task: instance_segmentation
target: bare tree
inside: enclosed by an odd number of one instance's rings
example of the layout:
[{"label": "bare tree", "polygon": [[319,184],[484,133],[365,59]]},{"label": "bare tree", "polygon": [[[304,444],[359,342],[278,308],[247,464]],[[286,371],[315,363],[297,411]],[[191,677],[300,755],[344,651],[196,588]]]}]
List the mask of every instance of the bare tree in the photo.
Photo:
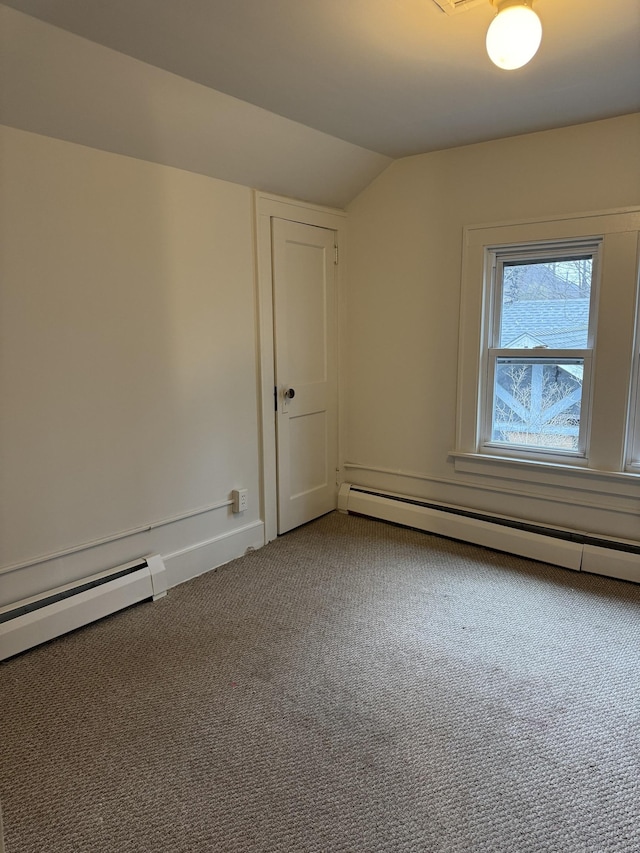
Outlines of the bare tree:
[{"label": "bare tree", "polygon": [[498,366],[492,431],[494,439],[511,444],[567,449],[578,449],[579,415],[582,386],[580,378],[564,375],[557,365],[528,363],[524,364],[503,364]]},{"label": "bare tree", "polygon": [[592,276],[592,257],[556,261],[513,264],[505,265],[503,276],[503,298],[506,303],[524,300],[547,300],[585,298],[589,296]]}]

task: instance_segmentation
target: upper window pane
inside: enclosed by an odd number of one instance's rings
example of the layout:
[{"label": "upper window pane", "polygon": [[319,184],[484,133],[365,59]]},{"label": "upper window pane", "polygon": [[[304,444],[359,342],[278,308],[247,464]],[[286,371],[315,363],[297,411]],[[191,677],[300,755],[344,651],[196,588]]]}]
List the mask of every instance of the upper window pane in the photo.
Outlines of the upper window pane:
[{"label": "upper window pane", "polygon": [[530,262],[504,262],[502,284],[502,296],[498,347],[525,349],[539,347],[553,349],[579,349],[588,347],[589,317],[593,262],[592,255],[555,260]]}]

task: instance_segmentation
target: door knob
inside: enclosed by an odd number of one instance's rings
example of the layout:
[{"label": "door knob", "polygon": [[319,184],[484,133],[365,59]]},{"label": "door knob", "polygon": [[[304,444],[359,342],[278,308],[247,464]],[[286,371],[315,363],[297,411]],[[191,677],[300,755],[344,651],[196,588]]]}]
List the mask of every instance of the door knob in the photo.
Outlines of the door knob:
[{"label": "door knob", "polygon": [[295,391],[293,388],[289,388],[284,392],[284,396],[289,399],[293,399],[295,396]]}]

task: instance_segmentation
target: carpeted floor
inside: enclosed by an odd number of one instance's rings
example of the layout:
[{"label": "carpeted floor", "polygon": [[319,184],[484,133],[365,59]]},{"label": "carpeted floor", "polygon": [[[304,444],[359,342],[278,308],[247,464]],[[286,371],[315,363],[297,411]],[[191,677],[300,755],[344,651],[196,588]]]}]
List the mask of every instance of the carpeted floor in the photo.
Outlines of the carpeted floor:
[{"label": "carpeted floor", "polygon": [[640,586],[562,570],[365,519],[333,514],[297,530],[261,550],[180,587],[155,604],[142,604],[0,665],[1,786],[7,853],[290,853],[468,853],[637,853],[640,849]]}]

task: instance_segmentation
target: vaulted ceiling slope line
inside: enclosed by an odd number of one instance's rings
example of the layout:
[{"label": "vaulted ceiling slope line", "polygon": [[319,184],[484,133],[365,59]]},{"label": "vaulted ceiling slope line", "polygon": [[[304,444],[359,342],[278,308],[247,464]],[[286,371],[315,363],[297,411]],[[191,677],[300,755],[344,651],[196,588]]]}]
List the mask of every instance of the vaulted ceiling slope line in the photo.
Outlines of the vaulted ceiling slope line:
[{"label": "vaulted ceiling slope line", "polygon": [[92,42],[0,4],[0,123],[24,130],[197,173],[318,204],[342,208],[392,162],[390,158],[336,138]]}]

